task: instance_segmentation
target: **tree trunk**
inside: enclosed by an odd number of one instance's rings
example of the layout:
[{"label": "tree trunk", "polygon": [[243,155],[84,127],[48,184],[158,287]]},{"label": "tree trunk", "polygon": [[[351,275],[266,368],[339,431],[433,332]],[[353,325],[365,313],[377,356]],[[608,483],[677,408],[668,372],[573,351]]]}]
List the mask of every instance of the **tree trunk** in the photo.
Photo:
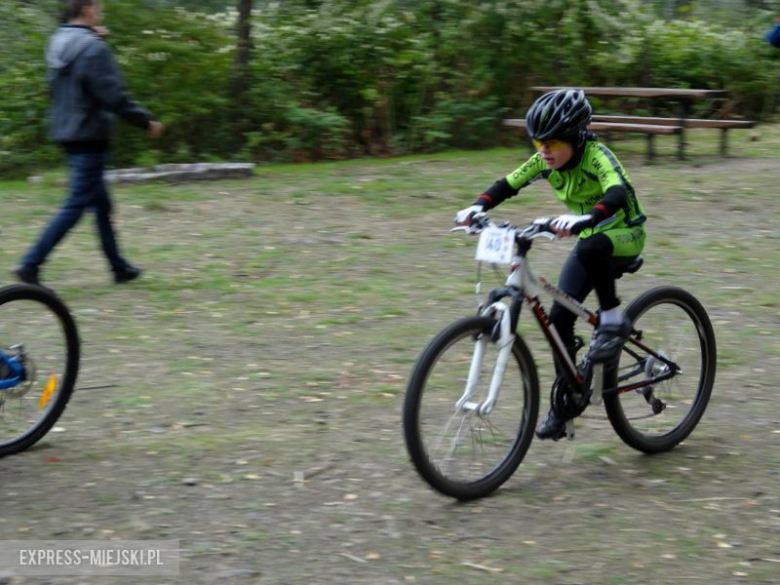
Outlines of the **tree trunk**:
[{"label": "tree trunk", "polygon": [[237,0],[238,15],[237,28],[237,42],[234,66],[233,95],[240,100],[242,95],[249,89],[250,82],[249,79],[250,75],[249,68],[253,46],[251,38],[251,19],[253,4],[253,0]]}]

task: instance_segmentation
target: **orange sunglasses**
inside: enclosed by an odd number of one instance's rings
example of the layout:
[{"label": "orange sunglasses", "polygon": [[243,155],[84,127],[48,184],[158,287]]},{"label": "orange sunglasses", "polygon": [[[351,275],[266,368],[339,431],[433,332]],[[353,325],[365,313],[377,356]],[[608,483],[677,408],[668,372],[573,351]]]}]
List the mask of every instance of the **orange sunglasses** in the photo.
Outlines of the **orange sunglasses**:
[{"label": "orange sunglasses", "polygon": [[548,149],[552,151],[560,150],[568,146],[568,143],[563,141],[554,139],[541,141],[534,139],[532,141],[534,145],[537,150],[541,150],[543,146],[547,146]]}]

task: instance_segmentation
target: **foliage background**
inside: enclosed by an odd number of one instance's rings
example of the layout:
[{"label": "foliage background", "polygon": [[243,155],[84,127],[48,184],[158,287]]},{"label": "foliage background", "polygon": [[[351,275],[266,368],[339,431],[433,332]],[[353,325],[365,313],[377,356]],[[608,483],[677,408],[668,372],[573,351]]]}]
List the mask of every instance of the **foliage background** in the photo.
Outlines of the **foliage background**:
[{"label": "foliage background", "polygon": [[[642,85],[728,89],[728,101],[699,103],[699,115],[739,115],[763,120],[773,113],[778,87],[780,53],[762,38],[780,10],[780,2],[731,0],[642,2],[638,0],[313,0],[255,1],[252,19],[253,49],[249,68],[241,73],[248,91],[235,93],[236,9],[224,0],[106,0],[106,24],[112,33],[108,40],[116,54],[133,95],[167,125],[164,139],[151,144],[144,134],[120,124],[114,145],[114,165],[201,160],[292,161],[492,146],[509,139],[500,126],[501,117],[521,116],[534,97],[528,88],[536,84],[575,85]],[[46,140],[47,93],[42,51],[56,22],[56,0],[3,0],[0,11],[0,174],[18,174],[60,161],[60,152]],[[600,112],[650,113],[650,104],[642,101],[594,102]],[[674,103],[654,108],[656,114],[674,113]]]}]

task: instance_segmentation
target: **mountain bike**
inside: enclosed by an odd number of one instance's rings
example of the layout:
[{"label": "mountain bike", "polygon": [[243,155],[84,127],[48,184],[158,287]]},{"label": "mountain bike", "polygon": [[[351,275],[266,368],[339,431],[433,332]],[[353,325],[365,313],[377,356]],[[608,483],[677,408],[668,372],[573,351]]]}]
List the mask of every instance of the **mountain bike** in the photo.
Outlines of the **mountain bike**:
[{"label": "mountain bike", "polygon": [[40,286],[24,285],[12,285],[0,288],[0,457],[24,451],[45,436],[62,414],[74,389],[79,368],[80,348],[76,324],[65,304],[50,290]]},{"label": "mountain bike", "polygon": [[[538,416],[540,401],[539,380],[533,356],[517,328],[522,305],[528,305],[550,346],[559,372],[551,389],[550,402],[567,419],[566,434],[574,438],[574,420],[589,405],[603,403],[611,426],[626,444],[644,453],[658,453],[672,449],[692,433],[706,409],[713,387],[716,365],[716,342],[711,322],[702,304],[689,292],[674,286],[659,286],[640,295],[628,305],[624,313],[634,327],[618,358],[608,363],[591,363],[587,353],[578,365],[573,362],[539,299],[543,292],[596,328],[599,316],[533,272],[527,257],[536,238],[555,238],[548,219],[535,220],[530,226],[519,228],[506,223],[495,225],[485,213],[475,215],[470,228],[458,228],[480,236],[476,259],[511,266],[505,286],[491,291],[476,315],[460,319],[437,334],[419,356],[408,381],[403,408],[404,435],[410,458],[423,479],[439,492],[463,501],[487,496],[508,480],[520,465],[531,443]],[[641,257],[616,268],[616,277],[639,270],[643,261]]]}]

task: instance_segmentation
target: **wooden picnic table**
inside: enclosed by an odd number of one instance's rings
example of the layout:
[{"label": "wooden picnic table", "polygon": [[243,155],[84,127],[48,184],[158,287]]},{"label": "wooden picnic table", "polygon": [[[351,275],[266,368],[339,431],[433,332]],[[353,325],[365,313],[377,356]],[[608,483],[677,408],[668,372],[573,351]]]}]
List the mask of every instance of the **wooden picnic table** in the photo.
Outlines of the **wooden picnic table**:
[{"label": "wooden picnic table", "polygon": [[[594,116],[593,125],[604,126],[604,131],[639,131],[647,135],[648,143],[648,157],[653,159],[653,144],[652,139],[654,134],[671,133],[662,131],[658,126],[675,126],[680,130],[674,132],[678,137],[678,157],[683,160],[685,144],[684,128],[703,127],[720,128],[722,132],[721,145],[721,153],[726,153],[726,132],[729,128],[752,127],[753,122],[725,120],[715,121],[696,119],[690,117],[691,103],[700,100],[725,98],[728,93],[724,90],[719,90],[688,88],[624,87],[581,87],[587,96],[662,99],[673,101],[679,104],[677,118],[667,119],[652,117],[624,116]],[[556,90],[573,88],[565,86],[532,86],[531,91],[545,93]],[[659,122],[659,120],[670,120],[666,122]],[[676,124],[672,124],[672,120],[676,120]],[[633,122],[634,127],[628,127]]]},{"label": "wooden picnic table", "polygon": [[[604,97],[664,98],[678,102],[680,106],[678,116],[681,121],[690,117],[690,106],[693,101],[706,99],[723,98],[728,94],[725,90],[717,90],[686,88],[663,88],[641,87],[581,87],[586,95]],[[533,86],[532,91],[544,93],[560,89],[567,89],[563,86]],[[680,140],[683,141],[682,134]]]},{"label": "wooden picnic table", "polygon": [[[654,98],[674,98],[687,101],[711,98],[724,98],[728,93],[724,90],[692,89],[684,88],[659,88],[637,87],[583,87],[581,88],[587,95],[598,96],[631,97]],[[560,89],[567,89],[563,86],[535,86],[531,88],[533,91],[545,93]]]}]

